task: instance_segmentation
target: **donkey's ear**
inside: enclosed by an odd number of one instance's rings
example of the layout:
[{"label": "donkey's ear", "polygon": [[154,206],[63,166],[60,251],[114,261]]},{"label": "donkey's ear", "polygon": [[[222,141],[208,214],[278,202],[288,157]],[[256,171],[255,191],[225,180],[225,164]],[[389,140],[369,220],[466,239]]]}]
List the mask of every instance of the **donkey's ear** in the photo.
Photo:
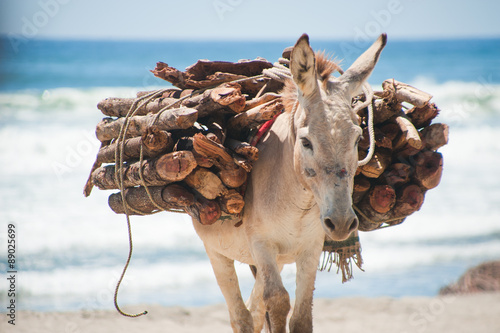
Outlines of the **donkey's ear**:
[{"label": "donkey's ear", "polygon": [[302,93],[306,97],[310,96],[315,92],[318,87],[316,72],[315,55],[309,44],[309,38],[307,34],[303,34],[296,43],[291,53],[290,68],[294,81]]},{"label": "donkey's ear", "polygon": [[350,66],[340,78],[341,81],[347,83],[349,96],[355,96],[360,93],[362,86],[372,72],[379,58],[381,52],[385,46],[387,41],[387,35],[384,33],[379,36],[379,38]]}]

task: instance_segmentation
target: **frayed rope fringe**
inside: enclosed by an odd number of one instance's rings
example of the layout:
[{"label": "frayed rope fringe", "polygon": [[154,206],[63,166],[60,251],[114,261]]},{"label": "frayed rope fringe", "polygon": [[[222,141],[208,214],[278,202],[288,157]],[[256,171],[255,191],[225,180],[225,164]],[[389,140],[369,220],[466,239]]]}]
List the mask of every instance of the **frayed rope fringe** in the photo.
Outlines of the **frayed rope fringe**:
[{"label": "frayed rope fringe", "polygon": [[363,262],[361,254],[361,246],[357,232],[354,232],[348,239],[339,242],[330,240],[325,240],[323,250],[323,255],[319,269],[321,271],[327,270],[329,273],[334,263],[337,267],[337,274],[342,270],[342,283],[349,281],[353,276],[353,261],[359,269],[363,271],[362,266]]}]

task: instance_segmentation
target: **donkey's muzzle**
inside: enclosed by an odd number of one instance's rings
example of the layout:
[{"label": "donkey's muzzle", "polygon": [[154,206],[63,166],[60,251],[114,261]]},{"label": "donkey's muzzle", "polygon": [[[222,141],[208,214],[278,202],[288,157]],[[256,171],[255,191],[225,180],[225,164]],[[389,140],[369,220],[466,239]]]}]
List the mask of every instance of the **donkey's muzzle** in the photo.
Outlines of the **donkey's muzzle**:
[{"label": "donkey's muzzle", "polygon": [[359,222],[357,217],[352,208],[343,216],[334,216],[333,214],[323,219],[323,226],[327,234],[332,240],[339,241],[347,239],[352,232],[358,229]]}]

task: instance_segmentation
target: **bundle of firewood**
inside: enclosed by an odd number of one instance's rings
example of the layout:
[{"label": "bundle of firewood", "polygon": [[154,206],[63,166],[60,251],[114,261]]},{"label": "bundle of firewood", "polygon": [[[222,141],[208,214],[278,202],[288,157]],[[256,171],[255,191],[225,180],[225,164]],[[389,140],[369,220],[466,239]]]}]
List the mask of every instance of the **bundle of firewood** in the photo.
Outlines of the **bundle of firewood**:
[{"label": "bundle of firewood", "polygon": [[[373,101],[373,117],[376,149],[372,158],[366,165],[358,168],[354,184],[353,203],[360,221],[360,231],[367,231],[386,226],[399,224],[408,216],[421,208],[426,191],[436,187],[440,182],[443,165],[443,156],[436,150],[448,143],[448,125],[439,123],[430,124],[440,111],[435,104],[430,102],[432,96],[404,83],[390,79],[383,82],[383,92],[376,92]],[[358,112],[364,132],[363,139],[359,144],[359,158],[366,156],[369,145],[367,123],[367,109]]]},{"label": "bundle of firewood", "polygon": [[[252,163],[258,159],[258,149],[249,142],[261,125],[281,113],[284,107],[279,93],[283,86],[282,80],[260,74],[274,65],[260,58],[235,63],[201,60],[182,72],[159,61],[153,71],[154,75],[170,82],[178,88],[138,93],[136,98],[107,98],[97,105],[106,117],[96,126],[96,136],[102,144],[84,190],[87,197],[93,186],[103,189],[122,189],[109,197],[109,205],[114,212],[143,215],[151,214],[161,210],[186,212],[203,224],[212,224],[221,219],[231,219],[237,224],[244,207],[244,190],[248,174],[252,168]],[[443,124],[429,124],[439,111],[430,101],[431,96],[412,87],[394,80],[388,80],[383,83],[383,92],[376,92],[373,100],[376,146],[373,157],[368,164],[359,168],[355,181],[353,200],[360,219],[360,230],[373,230],[385,224],[400,224],[405,217],[420,208],[426,191],[439,184],[442,168],[442,156],[435,150],[447,142],[448,128]],[[361,125],[365,131],[364,139],[359,143],[359,158],[364,158],[369,145],[367,129],[366,108],[358,112]],[[353,100],[353,104],[363,101],[364,95]],[[291,52],[288,48],[282,55],[286,59]]]}]

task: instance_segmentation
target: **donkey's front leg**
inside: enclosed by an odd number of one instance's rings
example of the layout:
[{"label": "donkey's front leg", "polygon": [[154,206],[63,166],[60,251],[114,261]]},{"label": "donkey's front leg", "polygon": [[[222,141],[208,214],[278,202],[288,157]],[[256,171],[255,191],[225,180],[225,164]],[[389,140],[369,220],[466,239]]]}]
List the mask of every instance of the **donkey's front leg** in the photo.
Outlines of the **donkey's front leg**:
[{"label": "donkey's front leg", "polygon": [[296,262],[297,269],[296,282],[296,298],[293,312],[290,321],[290,333],[308,333],[313,331],[312,316],[312,307],[314,286],[319,259],[322,247],[315,246],[316,248],[301,254]]},{"label": "donkey's front leg", "polygon": [[206,248],[207,253],[211,262],[218,284],[222,292],[227,304],[230,316],[230,320],[232,328],[235,333],[254,333],[252,316],[246,307],[242,298],[234,265],[234,261],[216,252]]},{"label": "donkey's front leg", "polygon": [[263,298],[270,321],[270,329],[272,333],[285,333],[287,316],[290,310],[290,301],[288,293],[284,287],[281,278],[280,272],[281,270],[277,263],[277,252],[274,247],[264,243],[257,242],[253,244],[252,252],[257,266],[257,279],[256,284],[262,283],[264,287],[263,290]]}]

